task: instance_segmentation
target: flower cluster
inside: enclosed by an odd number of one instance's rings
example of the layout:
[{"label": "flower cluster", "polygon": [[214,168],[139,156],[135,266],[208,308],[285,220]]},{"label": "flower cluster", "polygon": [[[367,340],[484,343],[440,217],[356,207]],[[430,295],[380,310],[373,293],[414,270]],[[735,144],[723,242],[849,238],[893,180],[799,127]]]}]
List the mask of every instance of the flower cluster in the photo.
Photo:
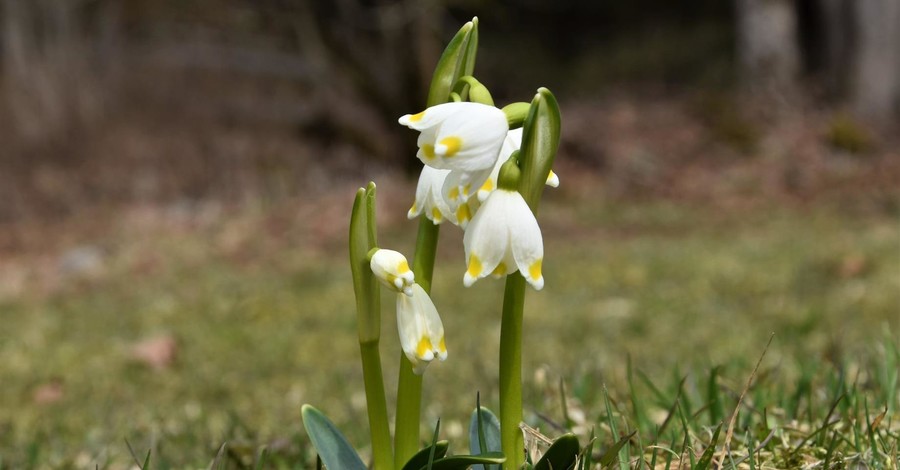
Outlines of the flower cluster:
[{"label": "flower cluster", "polygon": [[[409,219],[423,215],[437,225],[446,220],[465,229],[466,270],[463,283],[467,286],[488,275],[499,277],[519,271],[535,289],[541,289],[544,283],[542,274],[543,246],[540,229],[534,216],[521,194],[516,190],[517,180],[513,179],[505,187],[498,181],[502,166],[520,149],[523,136],[522,128],[510,130],[505,112],[493,106],[468,102],[452,102],[431,107],[417,114],[409,114],[399,118],[399,123],[419,132],[417,156],[424,164],[417,186],[415,200],[408,214]],[[546,184],[555,187],[560,183],[557,175],[550,171]]]}]

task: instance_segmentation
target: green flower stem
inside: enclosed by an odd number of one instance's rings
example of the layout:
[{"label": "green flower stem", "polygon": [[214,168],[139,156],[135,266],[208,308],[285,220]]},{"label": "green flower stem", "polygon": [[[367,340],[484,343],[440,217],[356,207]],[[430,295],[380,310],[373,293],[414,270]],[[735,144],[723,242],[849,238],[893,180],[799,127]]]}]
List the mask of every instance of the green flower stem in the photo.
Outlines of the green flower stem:
[{"label": "green flower stem", "polygon": [[510,129],[518,128],[522,126],[530,110],[531,103],[519,102],[515,102],[503,107],[502,110],[507,117],[507,119]]},{"label": "green flower stem", "polygon": [[500,394],[501,448],[507,460],[503,468],[510,469],[519,469],[524,462],[524,441],[519,425],[523,421],[522,378],[522,337],[525,287],[526,279],[518,273],[507,276],[502,311],[499,366]]},{"label": "green flower stem", "polygon": [[459,77],[451,93],[456,93],[460,96],[468,99],[473,102],[487,105],[494,106],[493,98],[487,88],[474,77],[470,75]]},{"label": "green flower stem", "polygon": [[375,470],[390,470],[394,469],[388,417],[379,350],[379,340],[360,342],[360,349],[363,368],[368,417],[370,426],[374,463]]},{"label": "green flower stem", "polygon": [[357,193],[351,215],[349,241],[351,269],[357,306],[357,318],[360,350],[374,463],[376,470],[393,470],[393,451],[391,446],[389,425],[379,349],[380,331],[380,293],[378,284],[369,266],[368,253],[377,246],[375,212],[375,185],[371,182],[365,189],[361,188]]},{"label": "green flower stem", "polygon": [[[394,449],[395,468],[401,468],[419,449],[422,384],[422,376],[414,374],[411,364],[401,351],[398,391]],[[426,292],[430,292],[440,226],[434,224],[423,215],[420,219],[414,259],[412,268],[416,281]]]},{"label": "green flower stem", "polygon": [[422,376],[414,374],[411,364],[401,350],[400,357],[400,369],[398,385],[397,411],[395,425],[395,468],[400,468],[419,450],[419,431],[422,394]]}]

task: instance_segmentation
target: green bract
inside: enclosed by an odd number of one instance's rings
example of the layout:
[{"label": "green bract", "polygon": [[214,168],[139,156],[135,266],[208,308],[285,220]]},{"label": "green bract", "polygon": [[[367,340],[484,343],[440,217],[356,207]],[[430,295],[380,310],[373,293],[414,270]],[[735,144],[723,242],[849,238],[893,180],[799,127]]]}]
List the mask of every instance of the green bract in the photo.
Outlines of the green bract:
[{"label": "green bract", "polygon": [[445,49],[435,69],[429,91],[427,102],[427,106],[431,106],[449,101],[452,88],[460,77],[469,75],[473,72],[476,58],[478,42],[478,21],[477,17],[466,23],[453,38]]},{"label": "green bract", "polygon": [[553,164],[559,144],[561,117],[557,102],[553,94],[545,88],[540,88],[532,101],[530,110],[524,124],[524,130],[519,159],[522,172],[519,189],[532,211],[536,214],[542,192]]},{"label": "green bract", "polygon": [[357,307],[358,329],[361,342],[367,341],[378,340],[380,336],[380,293],[378,289],[377,281],[371,270],[368,255],[369,251],[377,247],[377,242],[375,228],[375,183],[370,183],[367,188],[360,188],[357,192],[351,214],[349,238],[351,269],[356,297]]}]

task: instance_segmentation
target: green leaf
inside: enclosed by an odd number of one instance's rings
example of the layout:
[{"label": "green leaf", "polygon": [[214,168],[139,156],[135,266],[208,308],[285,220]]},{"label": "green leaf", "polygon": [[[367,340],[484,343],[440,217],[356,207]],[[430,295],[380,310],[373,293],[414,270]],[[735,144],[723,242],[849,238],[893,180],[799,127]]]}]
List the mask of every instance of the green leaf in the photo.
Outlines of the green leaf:
[{"label": "green leaf", "polygon": [[403,466],[402,470],[417,470],[427,465],[431,452],[432,447],[434,447],[434,458],[439,459],[444,457],[448,451],[449,445],[448,440],[437,441],[434,446],[429,446],[420,450]]},{"label": "green leaf", "polygon": [[317,409],[309,405],[303,405],[302,410],[303,424],[322,461],[329,470],[366,470],[366,467],[347,440],[328,418]]},{"label": "green leaf", "polygon": [[591,432],[588,444],[582,449],[581,454],[582,457],[580,470],[590,470],[592,467],[592,458],[593,446],[596,439],[594,430],[592,427]]},{"label": "green leaf", "polygon": [[552,93],[545,88],[540,88],[532,101],[530,109],[525,121],[519,159],[522,172],[522,177],[519,184],[519,190],[533,212],[536,214],[542,192],[556,155],[559,144],[561,123],[561,117],[557,101]]},{"label": "green leaf", "polygon": [[710,443],[693,468],[696,470],[705,470],[709,467],[716,449],[716,447],[722,426],[722,422],[717,426]]},{"label": "green leaf", "polygon": [[[435,460],[431,466],[432,470],[462,470],[467,469],[473,465],[480,464],[501,464],[505,462],[506,458],[502,453],[496,452],[476,456],[470,455],[458,455],[443,458],[439,460]],[[427,467],[422,466],[419,470],[425,470]]]},{"label": "green leaf", "polygon": [[574,434],[569,433],[563,435],[556,439],[538,462],[534,466],[534,470],[566,470],[574,467],[574,465],[580,451],[580,445],[577,438]]},{"label": "green leaf", "polygon": [[709,405],[709,411],[710,423],[714,424],[722,421],[724,416],[723,408],[720,397],[717,377],[720,368],[718,366],[712,368],[707,385],[707,398]]},{"label": "green leaf", "polygon": [[[470,422],[469,433],[469,444],[471,455],[481,455],[491,452],[499,452],[501,447],[500,421],[488,408],[480,407],[473,411]],[[475,465],[472,470],[483,470],[486,468],[481,465]],[[494,466],[487,466],[488,470],[498,469],[500,467]],[[479,424],[479,408],[480,412],[480,426]],[[482,440],[482,435],[484,447],[481,446]]]},{"label": "green leaf", "polygon": [[616,459],[620,450],[625,446],[636,433],[636,430],[630,434],[623,437],[618,441],[601,456],[599,462],[602,468],[610,466]]},{"label": "green leaf", "polygon": [[477,24],[477,18],[473,18],[473,20],[465,24],[451,40],[445,49],[436,66],[430,86],[427,101],[427,106],[433,106],[447,102],[453,86],[461,76],[470,75],[474,67],[478,41]]}]

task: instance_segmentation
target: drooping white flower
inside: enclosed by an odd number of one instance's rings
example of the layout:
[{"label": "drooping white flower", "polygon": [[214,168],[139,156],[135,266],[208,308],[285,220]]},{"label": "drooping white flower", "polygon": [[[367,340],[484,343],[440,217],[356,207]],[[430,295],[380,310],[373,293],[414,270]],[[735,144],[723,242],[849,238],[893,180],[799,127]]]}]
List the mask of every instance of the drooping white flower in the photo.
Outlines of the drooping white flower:
[{"label": "drooping white flower", "polygon": [[477,280],[491,274],[499,277],[518,270],[535,289],[540,290],[545,282],[542,275],[543,246],[541,232],[535,217],[521,195],[515,190],[500,188],[491,193],[469,224],[464,236],[467,269],[464,278],[464,283],[468,288]]},{"label": "drooping white flower", "polygon": [[481,186],[488,177],[490,173],[490,169],[473,172],[466,172],[455,170],[450,171],[445,180],[442,190],[443,198],[455,215],[455,219],[454,223],[464,229],[478,207],[478,202],[477,198],[470,197],[474,194],[473,188],[477,188]]},{"label": "drooping white flower", "polygon": [[389,288],[397,292],[402,292],[408,296],[412,294],[411,286],[414,285],[414,273],[410,270],[409,265],[405,256],[395,250],[379,249],[371,255],[370,266],[372,271],[377,279]]},{"label": "drooping white flower", "polygon": [[[523,133],[523,128],[509,130],[501,148],[498,159],[489,175],[478,188],[477,194],[479,199],[483,202],[492,191],[497,188],[497,181],[500,168],[515,151],[520,149]],[[559,176],[551,170],[545,183],[549,186],[554,187],[559,187]]]},{"label": "drooping white flower", "polygon": [[435,168],[458,170],[469,172],[492,168],[496,161],[502,144],[508,130],[506,115],[496,107],[478,103],[464,102],[454,102],[433,106],[417,114],[408,114],[401,117],[398,123],[421,132],[418,141],[419,150],[417,156],[424,164]]},{"label": "drooping white flower", "polygon": [[397,299],[397,323],[401,347],[407,359],[411,362],[415,373],[421,375],[429,363],[436,358],[442,361],[447,357],[443,325],[436,309],[428,294],[417,284],[413,284],[411,288],[412,292],[410,296],[398,294]]},{"label": "drooping white flower", "polygon": [[457,224],[455,209],[450,206],[442,193],[445,181],[450,171],[445,169],[436,169],[429,166],[424,166],[420,175],[417,186],[415,200],[407,215],[410,220],[421,214],[436,224],[441,224],[445,219]]}]

